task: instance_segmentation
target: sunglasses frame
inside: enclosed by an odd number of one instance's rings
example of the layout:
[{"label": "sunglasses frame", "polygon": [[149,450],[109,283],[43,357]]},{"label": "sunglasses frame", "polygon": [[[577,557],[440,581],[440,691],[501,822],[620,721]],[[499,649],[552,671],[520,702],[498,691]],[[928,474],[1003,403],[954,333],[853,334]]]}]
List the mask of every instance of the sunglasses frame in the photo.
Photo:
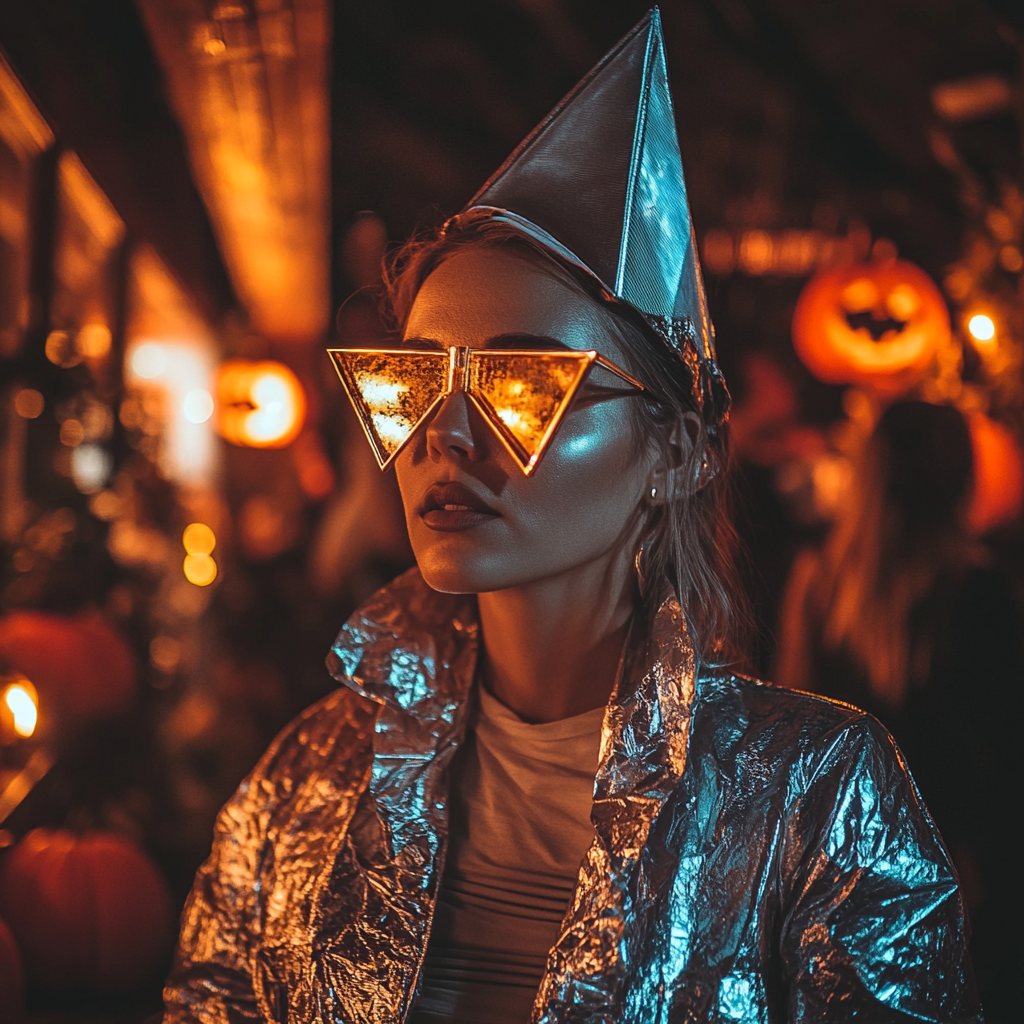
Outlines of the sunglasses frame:
[{"label": "sunglasses frame", "polygon": [[[529,476],[535,471],[576,395],[595,364],[603,367],[642,392],[646,389],[642,383],[594,350],[554,349],[492,349],[467,346],[450,346],[446,353],[435,349],[351,348],[332,348],[327,351],[366,436],[380,469],[385,471],[432,413],[454,392],[463,391],[493,430],[525,475]],[[577,357],[583,368],[565,394],[532,455],[523,447],[486,402],[478,398],[469,384],[471,363],[475,354],[490,356],[541,357]],[[401,443],[389,455],[372,432],[363,410],[365,402],[354,380],[350,381],[339,357],[346,354],[413,357],[420,355],[436,361],[439,356],[448,356],[447,386],[423,413]]]}]

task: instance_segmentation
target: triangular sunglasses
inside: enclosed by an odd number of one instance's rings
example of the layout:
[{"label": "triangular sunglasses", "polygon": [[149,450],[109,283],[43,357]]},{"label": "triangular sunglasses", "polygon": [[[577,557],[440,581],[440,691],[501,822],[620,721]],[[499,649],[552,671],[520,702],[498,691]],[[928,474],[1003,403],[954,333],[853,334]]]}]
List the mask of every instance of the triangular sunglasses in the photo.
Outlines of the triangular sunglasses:
[{"label": "triangular sunglasses", "polygon": [[332,349],[328,350],[382,470],[388,467],[425,419],[453,391],[464,390],[527,476],[535,470],[579,388],[596,363],[642,391],[644,385],[595,351],[514,349],[489,349],[454,347],[444,350],[387,349]]}]

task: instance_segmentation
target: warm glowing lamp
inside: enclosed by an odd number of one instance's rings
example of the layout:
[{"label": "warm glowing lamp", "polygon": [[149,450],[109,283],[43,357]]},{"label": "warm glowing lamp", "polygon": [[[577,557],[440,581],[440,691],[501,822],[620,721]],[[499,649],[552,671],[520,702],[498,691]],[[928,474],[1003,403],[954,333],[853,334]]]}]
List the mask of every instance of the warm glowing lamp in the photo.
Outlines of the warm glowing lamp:
[{"label": "warm glowing lamp", "polygon": [[968,318],[967,329],[975,348],[983,355],[993,354],[997,346],[996,335],[996,325],[991,317],[983,313],[977,313]]},{"label": "warm glowing lamp", "polygon": [[978,341],[989,341],[994,338],[995,332],[995,325],[993,320],[988,316],[984,314],[976,314],[970,318],[968,325],[968,329],[973,338]]},{"label": "warm glowing lamp", "polygon": [[30,738],[35,732],[38,720],[38,697],[35,688],[29,680],[20,678],[9,684],[3,692],[3,707],[15,734],[22,738]]},{"label": "warm glowing lamp", "polygon": [[142,379],[154,379],[162,376],[167,368],[167,358],[164,348],[156,342],[147,342],[135,349],[131,361],[133,370]]},{"label": "warm glowing lamp", "polygon": [[306,401],[302,386],[293,372],[283,364],[271,361],[251,361],[238,359],[228,361],[219,367],[215,379],[216,425],[221,436],[232,444],[258,448],[277,448],[287,446],[299,435],[305,419]]}]

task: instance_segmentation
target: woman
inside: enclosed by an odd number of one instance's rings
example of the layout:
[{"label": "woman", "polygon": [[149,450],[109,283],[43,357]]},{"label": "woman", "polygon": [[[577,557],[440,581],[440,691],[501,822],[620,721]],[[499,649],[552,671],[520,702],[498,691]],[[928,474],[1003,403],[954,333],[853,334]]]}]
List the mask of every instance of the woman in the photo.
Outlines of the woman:
[{"label": "woman", "polygon": [[891,731],[906,756],[960,874],[972,924],[971,951],[989,1022],[1019,1018],[1019,988],[1021,889],[1018,879],[1014,816],[1005,812],[1017,799],[1021,765],[1014,734],[1020,721],[1022,669],[1012,591],[965,526],[973,476],[972,444],[967,424],[956,408],[902,400],[884,411],[863,453],[850,496],[822,552],[804,552],[794,563],[783,608],[778,681],[851,703],[877,716]]},{"label": "woman", "polygon": [[401,349],[333,353],[379,462],[395,464],[418,567],[379,593],[345,625],[328,661],[342,687],[285,731],[225,809],[185,913],[177,963],[166,992],[167,1020],[441,1022],[763,1020],[976,1020],[956,876],[885,731],[854,709],[764,686],[726,671],[737,635],[724,511],[726,391],[716,368],[689,223],[656,10],[577,87],[437,237],[409,244],[391,264],[388,281]]}]

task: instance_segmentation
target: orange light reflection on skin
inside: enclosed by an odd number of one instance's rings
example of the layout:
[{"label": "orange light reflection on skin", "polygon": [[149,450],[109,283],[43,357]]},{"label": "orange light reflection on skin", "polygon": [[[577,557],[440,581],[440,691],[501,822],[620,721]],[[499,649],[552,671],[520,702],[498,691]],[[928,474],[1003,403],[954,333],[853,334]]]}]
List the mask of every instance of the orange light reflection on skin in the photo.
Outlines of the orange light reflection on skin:
[{"label": "orange light reflection on skin", "polygon": [[306,412],[305,394],[297,377],[286,365],[271,361],[251,361],[239,359],[224,362],[215,373],[216,427],[221,436],[232,444],[258,448],[278,448],[288,446],[301,432]]}]

